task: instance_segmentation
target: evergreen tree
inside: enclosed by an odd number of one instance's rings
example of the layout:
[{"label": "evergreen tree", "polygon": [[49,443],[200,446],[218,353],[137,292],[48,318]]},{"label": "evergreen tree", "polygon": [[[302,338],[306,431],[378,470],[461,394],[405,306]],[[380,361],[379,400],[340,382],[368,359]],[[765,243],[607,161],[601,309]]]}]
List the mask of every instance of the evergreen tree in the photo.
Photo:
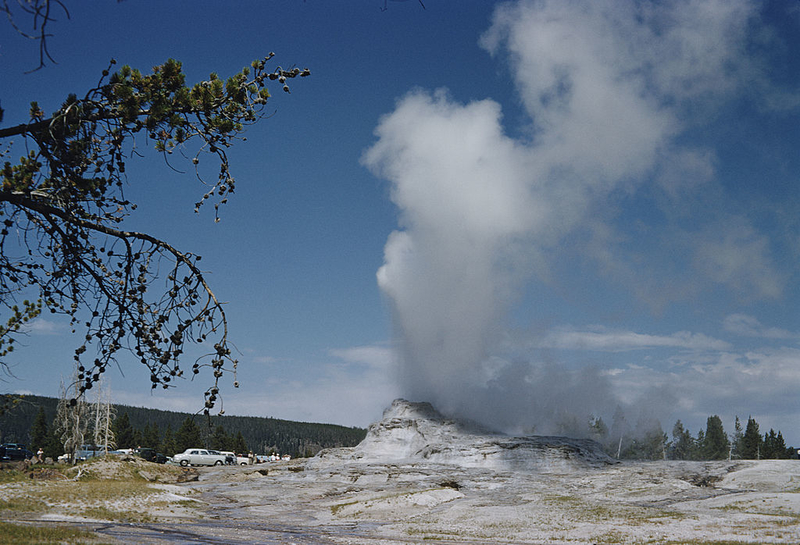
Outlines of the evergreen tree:
[{"label": "evergreen tree", "polygon": [[770,429],[769,432],[764,434],[764,438],[763,449],[761,457],[767,459],[779,459],[788,458],[789,451],[786,447],[786,443],[783,439],[783,434],[779,431],[776,435],[775,430]]},{"label": "evergreen tree", "polygon": [[168,423],[164,433],[163,439],[159,447],[160,452],[168,456],[174,456],[178,452],[176,443],[175,438],[173,434],[171,425]]},{"label": "evergreen tree", "polygon": [[224,451],[230,451],[230,446],[231,440],[227,433],[222,425],[217,425],[210,439],[210,448],[217,450]]},{"label": "evergreen tree", "polygon": [[643,436],[633,439],[628,446],[623,452],[621,457],[626,459],[649,460],[657,460],[664,459],[668,438],[666,434],[660,429],[652,429]]},{"label": "evergreen tree", "polygon": [[133,436],[132,444],[136,447],[143,447],[143,437],[142,432],[139,428],[133,427],[133,431],[132,438]]},{"label": "evergreen tree", "polygon": [[202,438],[200,430],[192,417],[187,417],[181,425],[175,436],[176,452],[182,452],[190,448],[202,447]]},{"label": "evergreen tree", "polygon": [[152,446],[149,448],[158,449],[161,442],[161,432],[157,422],[152,424],[151,429],[151,436],[149,440]]},{"label": "evergreen tree", "polygon": [[[310,448],[315,452],[324,448],[343,446],[354,446],[365,437],[366,430],[325,424],[293,422],[270,418],[235,416],[214,417],[214,426],[221,424],[231,440],[241,431],[248,450],[260,453],[268,453],[270,449],[283,453],[290,453],[297,449],[302,455]],[[15,410],[13,414],[0,414],[0,432],[6,440],[29,443],[28,439],[39,407],[43,407],[47,416],[50,430],[54,429],[55,419],[50,417],[56,415],[60,399],[26,395],[25,410]],[[170,425],[173,439],[176,431],[187,416],[191,418],[191,414],[136,407],[117,406],[116,411],[120,417],[126,411],[132,428],[144,429],[148,421],[153,430],[158,426],[163,437],[165,428]],[[192,446],[205,446],[203,431],[208,430],[209,438],[213,433],[214,427],[209,428],[194,416],[201,432],[201,442]],[[45,447],[45,455],[54,458],[64,452],[62,446]],[[83,443],[105,444],[105,439],[98,440],[90,428]],[[97,422],[96,412],[88,411],[86,420],[91,425]],[[166,449],[159,445],[159,452],[172,455],[176,448]],[[113,437],[110,424],[103,434],[109,438]],[[119,447],[135,447],[136,442]],[[32,449],[36,450],[38,446],[32,444]],[[638,433],[630,436],[643,436]],[[108,405],[113,411],[114,405]],[[165,442],[162,436],[161,445]]]},{"label": "evergreen tree", "polygon": [[234,451],[238,454],[247,454],[249,451],[246,442],[240,430],[235,437],[233,441],[233,445],[232,446]]},{"label": "evergreen tree", "polygon": [[29,450],[36,452],[40,448],[44,449],[47,445],[49,436],[50,435],[48,427],[46,415],[43,407],[40,407],[34,421],[29,433]]},{"label": "evergreen tree", "polygon": [[158,448],[160,436],[157,425],[151,425],[148,421],[141,433],[141,440],[137,442],[138,446],[155,449]]},{"label": "evergreen tree", "polygon": [[689,431],[685,429],[681,421],[682,420],[677,420],[673,428],[672,435],[673,439],[671,451],[671,458],[677,460],[688,460],[692,458],[694,449],[694,440]]},{"label": "evergreen tree", "polygon": [[695,438],[690,460],[702,460],[704,457],[703,445],[705,444],[705,433],[701,428],[698,432],[696,439]]},{"label": "evergreen tree", "polygon": [[757,459],[761,457],[761,451],[762,441],[758,424],[752,417],[749,417],[743,438],[742,459]]},{"label": "evergreen tree", "polygon": [[723,460],[728,458],[730,453],[730,444],[727,435],[725,434],[721,418],[716,415],[707,418],[707,426],[702,447],[703,458],[707,460]]},{"label": "evergreen tree", "polygon": [[743,458],[742,454],[744,449],[744,436],[741,422],[737,415],[735,418],[734,431],[731,437],[732,457],[738,459]]},{"label": "evergreen tree", "polygon": [[56,430],[55,424],[51,428],[44,446],[44,450],[45,458],[51,458],[55,460],[64,453],[64,449]]},{"label": "evergreen tree", "polygon": [[127,412],[124,412],[119,418],[115,419],[112,425],[113,433],[116,440],[117,448],[122,449],[136,447],[136,438]]},{"label": "evergreen tree", "polygon": [[776,457],[780,459],[787,459],[791,457],[793,453],[793,449],[787,447],[784,439],[781,432],[778,431],[775,448],[778,454]]}]

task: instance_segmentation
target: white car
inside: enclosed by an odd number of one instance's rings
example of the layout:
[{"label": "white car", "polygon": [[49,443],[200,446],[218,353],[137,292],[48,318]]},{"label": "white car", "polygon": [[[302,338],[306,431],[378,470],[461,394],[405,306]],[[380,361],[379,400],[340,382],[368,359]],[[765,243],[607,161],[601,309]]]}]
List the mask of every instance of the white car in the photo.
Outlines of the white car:
[{"label": "white car", "polygon": [[206,465],[210,466],[215,465],[224,465],[226,456],[215,451],[211,451],[206,449],[190,448],[183,452],[174,456],[173,461],[185,467],[189,465]]},{"label": "white car", "polygon": [[238,456],[234,453],[230,451],[222,451],[221,454],[226,456],[226,463],[230,465],[249,465],[249,457]]}]

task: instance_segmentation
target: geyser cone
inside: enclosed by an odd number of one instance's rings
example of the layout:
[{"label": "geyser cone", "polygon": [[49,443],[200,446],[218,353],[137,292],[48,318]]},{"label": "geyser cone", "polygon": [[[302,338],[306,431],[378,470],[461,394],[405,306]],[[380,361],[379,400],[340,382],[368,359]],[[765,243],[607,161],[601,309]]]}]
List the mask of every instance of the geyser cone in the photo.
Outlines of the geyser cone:
[{"label": "geyser cone", "polygon": [[599,444],[594,441],[551,436],[512,437],[488,431],[473,424],[446,418],[428,403],[416,403],[398,399],[385,411],[382,419],[370,425],[366,438],[353,450],[353,459],[363,462],[385,463],[391,461],[416,463],[423,461],[467,467],[477,467],[501,470],[561,471],[567,469],[617,463],[603,452]]}]

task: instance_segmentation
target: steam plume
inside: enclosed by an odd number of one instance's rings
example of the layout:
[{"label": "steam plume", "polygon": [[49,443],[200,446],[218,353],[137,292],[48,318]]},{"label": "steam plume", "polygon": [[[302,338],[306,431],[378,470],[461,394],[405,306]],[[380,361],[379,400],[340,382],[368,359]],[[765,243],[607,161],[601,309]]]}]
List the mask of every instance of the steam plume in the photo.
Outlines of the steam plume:
[{"label": "steam plume", "polygon": [[696,172],[709,170],[702,153],[680,148],[675,141],[698,105],[709,105],[728,94],[751,74],[739,53],[751,7],[741,2],[692,1],[661,3],[614,1],[575,2],[558,0],[501,4],[480,44],[494,56],[507,60],[529,119],[529,135],[514,139],[504,133],[500,106],[490,99],[460,105],[445,90],[409,92],[376,127],[377,143],[364,153],[363,163],[391,183],[391,198],[400,211],[400,229],[391,234],[385,246],[385,262],[377,274],[380,287],[392,302],[401,356],[403,385],[409,398],[430,401],[443,410],[460,413],[509,430],[536,424],[538,432],[570,418],[612,410],[616,402],[602,376],[593,370],[569,371],[551,363],[515,361],[503,355],[507,315],[525,282],[536,276],[545,277],[551,257],[561,252],[565,237],[580,230],[612,229],[597,212],[615,191],[635,192],[642,184],[667,179],[654,175],[678,157],[692,156],[698,164]]}]

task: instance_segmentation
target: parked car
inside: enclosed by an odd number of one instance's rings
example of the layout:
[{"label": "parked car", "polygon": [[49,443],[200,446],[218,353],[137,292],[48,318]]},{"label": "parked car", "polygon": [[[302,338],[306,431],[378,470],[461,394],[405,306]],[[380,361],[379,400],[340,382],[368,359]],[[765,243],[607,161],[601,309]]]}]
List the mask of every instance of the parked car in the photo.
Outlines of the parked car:
[{"label": "parked car", "polygon": [[157,452],[151,448],[140,448],[133,449],[133,454],[135,454],[150,462],[163,464],[167,462],[167,457],[163,454]]},{"label": "parked car", "polygon": [[209,451],[208,449],[190,448],[179,454],[176,454],[173,458],[173,462],[185,467],[189,465],[206,465],[210,466],[215,465],[224,465],[226,456],[215,451]]},{"label": "parked car", "polygon": [[26,445],[15,443],[7,443],[0,446],[0,460],[23,460],[32,458],[35,454],[24,447]]},{"label": "parked car", "polygon": [[231,465],[249,465],[249,461],[248,457],[238,456],[234,453],[229,451],[223,451],[220,453],[226,456],[226,464]]},{"label": "parked car", "polygon": [[105,445],[83,444],[75,453],[75,457],[76,461],[85,461],[90,458],[98,456],[102,456],[106,454],[106,449]]}]

